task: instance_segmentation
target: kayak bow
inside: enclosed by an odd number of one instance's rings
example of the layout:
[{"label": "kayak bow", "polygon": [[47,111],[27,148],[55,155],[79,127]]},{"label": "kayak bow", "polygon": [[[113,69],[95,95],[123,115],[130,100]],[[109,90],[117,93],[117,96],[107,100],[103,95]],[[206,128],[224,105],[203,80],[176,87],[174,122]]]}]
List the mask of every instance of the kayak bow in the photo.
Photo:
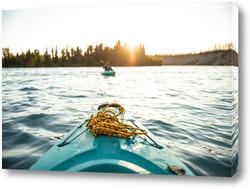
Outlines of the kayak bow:
[{"label": "kayak bow", "polygon": [[31,170],[71,171],[86,172],[98,172],[121,173],[150,174],[173,175],[187,175],[194,176],[191,170],[178,159],[165,145],[160,143],[154,135],[141,124],[126,113],[121,112],[121,107],[113,104],[108,107],[105,105],[100,107],[99,113],[105,109],[106,109],[107,114],[113,115],[110,110],[114,112],[118,119],[115,123],[120,123],[129,125],[135,128],[127,129],[131,131],[135,130],[146,131],[146,132],[125,138],[99,134],[95,138],[91,131],[94,127],[90,128],[90,120],[93,116],[80,125],[72,129],[62,140],[58,142],[35,163],[30,169]]}]

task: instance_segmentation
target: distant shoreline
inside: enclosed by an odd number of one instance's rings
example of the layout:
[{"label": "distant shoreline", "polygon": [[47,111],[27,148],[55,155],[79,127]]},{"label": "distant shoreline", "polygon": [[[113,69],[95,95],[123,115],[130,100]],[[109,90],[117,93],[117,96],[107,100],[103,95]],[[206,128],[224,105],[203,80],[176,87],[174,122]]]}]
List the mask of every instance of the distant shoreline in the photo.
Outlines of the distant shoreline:
[{"label": "distant shoreline", "polygon": [[[230,50],[217,50],[205,52],[203,52],[195,54],[188,54],[166,55],[159,55],[155,56],[162,59],[162,64],[160,65],[159,64],[155,65],[151,64],[152,65],[134,65],[136,66],[130,65],[111,65],[114,67],[141,67],[146,66],[144,67],[154,66],[238,66],[238,52],[237,54],[234,50],[228,49]],[[53,68],[60,67],[102,67],[102,65],[89,65],[89,66],[82,64],[74,64],[70,65],[52,65],[44,66],[46,65],[36,66],[2,66],[2,68],[45,68],[49,67]]]},{"label": "distant shoreline", "polygon": [[164,55],[162,56],[163,60],[163,65],[171,65],[176,66],[181,65],[188,66],[186,65],[201,66],[210,66],[208,65],[214,66],[218,65],[223,66],[223,65],[230,66],[230,65],[234,66],[238,66],[238,54],[233,50],[215,50],[213,51],[205,52],[194,54],[172,55]]}]

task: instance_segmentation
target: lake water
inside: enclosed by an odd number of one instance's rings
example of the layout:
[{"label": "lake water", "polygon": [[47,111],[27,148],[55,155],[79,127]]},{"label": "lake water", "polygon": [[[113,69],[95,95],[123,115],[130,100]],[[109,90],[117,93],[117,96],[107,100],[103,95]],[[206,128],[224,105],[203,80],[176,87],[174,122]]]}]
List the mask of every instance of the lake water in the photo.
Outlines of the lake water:
[{"label": "lake water", "polygon": [[57,137],[64,135],[89,117],[100,104],[114,102],[121,104],[133,117],[141,122],[183,161],[196,175],[211,176],[231,176],[238,168],[238,67],[228,66],[163,66],[159,67],[115,67],[116,77],[101,76],[102,67],[78,68],[2,68],[2,156],[4,169],[28,169],[34,163],[54,144],[58,141]]}]

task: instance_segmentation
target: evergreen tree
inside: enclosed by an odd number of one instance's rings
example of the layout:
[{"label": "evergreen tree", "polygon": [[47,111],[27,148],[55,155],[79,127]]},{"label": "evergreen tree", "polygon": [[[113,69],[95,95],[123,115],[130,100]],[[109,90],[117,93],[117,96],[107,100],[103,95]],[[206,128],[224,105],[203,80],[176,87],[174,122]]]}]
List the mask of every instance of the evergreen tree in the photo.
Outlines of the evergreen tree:
[{"label": "evergreen tree", "polygon": [[6,66],[7,67],[11,66],[9,64],[10,55],[9,48],[2,48],[2,53],[3,61],[2,59],[3,65],[4,68]]},{"label": "evergreen tree", "polygon": [[56,45],[55,51],[55,55],[54,62],[56,66],[58,62],[57,46]]},{"label": "evergreen tree", "polygon": [[46,46],[46,50],[44,54],[44,59],[45,63],[44,61],[45,65],[49,65],[50,63],[50,55],[48,53],[48,49]]}]

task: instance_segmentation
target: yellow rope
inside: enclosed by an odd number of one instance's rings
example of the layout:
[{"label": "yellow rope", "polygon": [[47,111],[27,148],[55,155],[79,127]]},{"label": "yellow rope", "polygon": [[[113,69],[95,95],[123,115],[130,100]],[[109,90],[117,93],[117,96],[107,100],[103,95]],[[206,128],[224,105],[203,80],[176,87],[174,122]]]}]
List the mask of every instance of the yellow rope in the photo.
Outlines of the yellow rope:
[{"label": "yellow rope", "polygon": [[[136,128],[127,124],[123,124],[123,119],[125,112],[125,110],[121,105],[114,103],[107,105],[103,110],[98,112],[96,116],[92,114],[87,124],[86,125],[95,137],[98,135],[107,135],[124,138],[128,138],[131,136],[133,136],[141,134],[147,134],[147,131],[144,130],[139,128]],[[113,105],[120,108],[119,109],[119,113],[117,114],[110,110],[105,110],[109,107]],[[122,113],[122,117],[121,122],[118,120],[118,116],[121,115]]]}]

